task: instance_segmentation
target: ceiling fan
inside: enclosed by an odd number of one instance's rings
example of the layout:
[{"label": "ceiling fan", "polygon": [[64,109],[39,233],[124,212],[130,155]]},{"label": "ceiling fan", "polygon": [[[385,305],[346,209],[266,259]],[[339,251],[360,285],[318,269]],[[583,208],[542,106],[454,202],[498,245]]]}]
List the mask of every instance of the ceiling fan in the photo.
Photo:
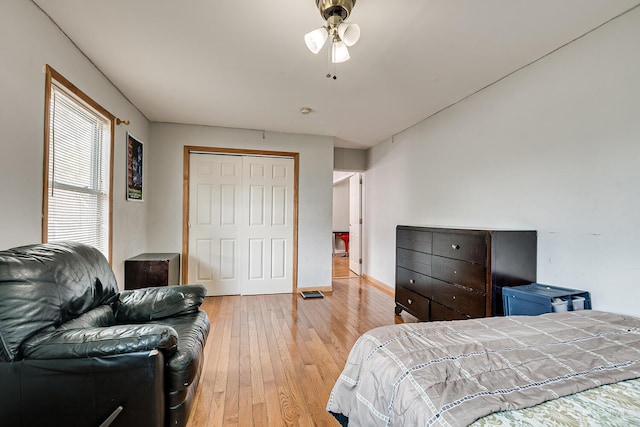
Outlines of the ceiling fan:
[{"label": "ceiling fan", "polygon": [[306,34],[304,38],[307,47],[312,53],[317,54],[325,44],[330,37],[331,43],[330,59],[332,63],[339,63],[347,61],[350,57],[348,47],[352,46],[360,39],[360,27],[356,24],[349,23],[345,22],[355,5],[356,0],[315,0],[320,13],[326,24],[321,27]]}]

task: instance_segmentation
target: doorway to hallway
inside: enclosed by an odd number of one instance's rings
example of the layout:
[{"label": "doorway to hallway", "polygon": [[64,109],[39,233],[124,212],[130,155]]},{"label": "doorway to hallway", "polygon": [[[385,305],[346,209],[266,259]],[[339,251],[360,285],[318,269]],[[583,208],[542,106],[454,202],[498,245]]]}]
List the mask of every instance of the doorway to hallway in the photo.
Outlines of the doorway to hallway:
[{"label": "doorway to hallway", "polygon": [[357,277],[362,274],[362,203],[362,174],[358,172],[340,172],[334,171],[333,202],[333,263],[332,278]]}]

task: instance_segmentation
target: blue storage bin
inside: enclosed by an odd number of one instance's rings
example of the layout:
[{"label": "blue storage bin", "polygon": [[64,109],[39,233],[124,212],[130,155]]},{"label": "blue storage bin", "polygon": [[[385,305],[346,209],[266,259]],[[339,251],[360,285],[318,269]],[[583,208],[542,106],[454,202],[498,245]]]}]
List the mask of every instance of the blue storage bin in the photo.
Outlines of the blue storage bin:
[{"label": "blue storage bin", "polygon": [[583,305],[583,309],[591,309],[591,301],[589,292],[581,290],[560,287],[536,283],[532,284],[512,287],[502,287],[504,310],[505,315],[537,315],[550,312],[563,310],[560,308],[554,309],[552,304],[555,298],[559,298],[567,302],[566,310],[570,311],[574,311],[574,298],[577,298],[575,306]]}]

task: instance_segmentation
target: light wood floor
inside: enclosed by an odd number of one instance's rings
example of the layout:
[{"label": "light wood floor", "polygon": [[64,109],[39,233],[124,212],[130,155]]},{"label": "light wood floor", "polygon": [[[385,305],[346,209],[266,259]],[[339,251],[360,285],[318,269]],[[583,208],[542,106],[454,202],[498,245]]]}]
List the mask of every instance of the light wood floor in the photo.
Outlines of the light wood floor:
[{"label": "light wood floor", "polygon": [[337,422],[325,410],[330,392],[344,365],[350,349],[360,334],[377,326],[416,321],[404,312],[401,317],[394,316],[394,299],[363,278],[333,279],[333,292],[322,299],[302,299],[298,294],[250,296],[207,297],[202,307],[208,313],[211,323],[211,330],[205,350],[205,365],[188,427],[248,426],[339,426]]},{"label": "light wood floor", "polygon": [[332,257],[332,277],[335,278],[358,277],[354,272],[349,269],[349,257],[345,257],[341,254],[337,254]]}]

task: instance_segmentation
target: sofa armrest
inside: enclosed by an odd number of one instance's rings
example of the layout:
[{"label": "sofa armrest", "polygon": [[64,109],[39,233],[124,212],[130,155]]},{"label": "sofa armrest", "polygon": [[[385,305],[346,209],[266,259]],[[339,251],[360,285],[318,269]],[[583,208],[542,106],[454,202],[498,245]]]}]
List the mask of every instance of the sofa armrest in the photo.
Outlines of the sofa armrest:
[{"label": "sofa armrest", "polygon": [[182,285],[184,286],[155,287],[121,291],[118,297],[118,301],[114,302],[113,307],[117,323],[133,323],[144,322],[168,317],[197,312],[199,307],[202,303],[207,290],[201,285]]},{"label": "sofa armrest", "polygon": [[22,347],[23,358],[34,359],[63,359],[93,357],[99,357],[159,349],[169,354],[175,353],[177,346],[177,333],[174,328],[164,325],[152,324],[148,325],[119,325],[115,326],[64,330],[58,330],[37,335],[26,341]]}]

